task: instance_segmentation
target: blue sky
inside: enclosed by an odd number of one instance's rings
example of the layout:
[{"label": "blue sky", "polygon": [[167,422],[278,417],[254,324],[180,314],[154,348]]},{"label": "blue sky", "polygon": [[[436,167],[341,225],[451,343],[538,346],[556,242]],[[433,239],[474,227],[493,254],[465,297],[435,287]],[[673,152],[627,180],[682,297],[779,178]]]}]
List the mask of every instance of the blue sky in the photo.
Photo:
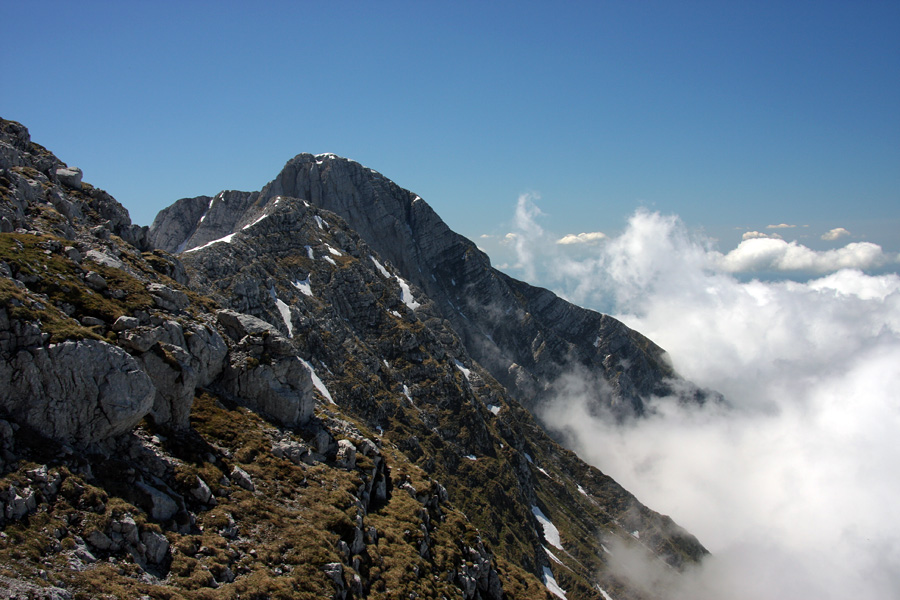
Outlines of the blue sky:
[{"label": "blue sky", "polygon": [[[689,229],[705,232],[729,252],[745,232],[776,233],[820,250],[866,240],[896,253],[900,248],[900,7],[897,2],[331,2],[38,2],[0,1],[5,27],[0,43],[4,66],[0,95],[0,116],[25,123],[35,140],[85,172],[85,180],[108,190],[128,208],[135,223],[149,224],[157,211],[179,198],[231,189],[256,190],[273,178],[288,159],[299,152],[335,152],[373,168],[424,197],[454,229],[498,252],[485,235],[509,232],[519,195],[537,193],[543,228],[556,234],[621,231],[637,207],[680,216]],[[822,241],[820,235],[838,227],[850,232],[836,241]],[[778,223],[797,227],[766,230]]]}]

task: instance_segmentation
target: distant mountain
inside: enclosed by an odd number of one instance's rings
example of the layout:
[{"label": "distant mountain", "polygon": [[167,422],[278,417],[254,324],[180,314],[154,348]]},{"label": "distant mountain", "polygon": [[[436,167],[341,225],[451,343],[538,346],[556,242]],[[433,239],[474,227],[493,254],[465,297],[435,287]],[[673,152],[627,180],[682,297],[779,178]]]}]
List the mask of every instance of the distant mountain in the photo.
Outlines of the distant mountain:
[{"label": "distant mountain", "polygon": [[43,148],[16,122],[0,120],[0,382],[0,470],[0,597],[303,598],[658,598],[626,566],[623,557],[645,554],[675,577],[708,554],[699,541],[550,439],[518,399],[535,408],[554,381],[553,369],[578,365],[609,378],[612,392],[597,401],[641,410],[641,395],[669,391],[672,374],[657,346],[610,318],[580,309],[495,271],[473,244],[449,231],[424,201],[371,171],[339,157],[300,155],[264,190],[182,200],[160,214],[150,229],[133,226],[121,205]]},{"label": "distant mountain", "polygon": [[663,350],[647,338],[611,317],[572,305],[548,291],[511,278],[490,266],[489,258],[469,240],[451,231],[424,200],[373,170],[333,154],[316,155],[300,154],[287,163],[281,173],[260,192],[223,192],[215,197],[183,198],[159,214],[150,229],[150,240],[158,247],[173,253],[195,248],[235,232],[258,219],[278,197],[304,198],[314,206],[336,213],[403,277],[434,303],[435,317],[446,320],[459,336],[468,353],[524,405],[540,416],[539,405],[554,394],[554,384],[562,374],[576,370],[598,376],[605,384],[594,387],[592,399],[596,409],[608,409],[619,418],[643,414],[649,396],[678,396],[701,400],[708,394],[677,378]]}]

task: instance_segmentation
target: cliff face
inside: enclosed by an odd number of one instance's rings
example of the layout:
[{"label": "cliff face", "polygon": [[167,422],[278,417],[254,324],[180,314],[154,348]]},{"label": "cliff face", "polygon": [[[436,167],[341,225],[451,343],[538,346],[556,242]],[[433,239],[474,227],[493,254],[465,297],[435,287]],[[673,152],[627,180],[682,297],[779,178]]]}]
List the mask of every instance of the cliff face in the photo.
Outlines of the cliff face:
[{"label": "cliff face", "polygon": [[[447,228],[423,201],[349,160],[300,155],[262,192],[234,192],[180,201],[159,215],[150,231],[132,225],[122,207],[30,139],[22,125],[0,120],[0,372],[6,384],[0,391],[0,590],[54,599],[91,596],[191,598],[545,598],[564,589],[568,598],[652,598],[617,568],[609,548],[647,552],[677,572],[699,561],[707,553],[694,538],[548,438],[516,396],[538,401],[552,359],[592,365],[598,352],[640,352],[655,379],[634,369],[614,388],[621,399],[666,382],[658,348],[609,318],[580,309],[492,270],[483,254]],[[500,311],[520,311],[511,320],[482,317],[496,292]],[[544,347],[515,339],[513,327],[542,336]],[[512,394],[495,373],[517,383]],[[181,255],[151,249],[154,243]]]},{"label": "cliff face", "polygon": [[607,384],[594,389],[596,408],[609,408],[618,418],[644,413],[644,397],[678,395],[700,398],[705,394],[686,385],[675,388],[669,382],[675,375],[662,349],[649,340],[610,317],[572,305],[547,291],[513,279],[491,267],[488,257],[470,241],[451,231],[424,200],[358,163],[332,155],[300,154],[286,164],[281,173],[258,194],[225,192],[208,203],[206,213],[198,209],[207,198],[183,199],[160,213],[150,230],[150,240],[170,252],[196,247],[254,221],[279,196],[302,198],[316,206],[336,213],[405,279],[416,285],[432,302],[435,315],[447,320],[473,358],[527,407],[535,412],[561,374],[577,369],[596,374]]}]

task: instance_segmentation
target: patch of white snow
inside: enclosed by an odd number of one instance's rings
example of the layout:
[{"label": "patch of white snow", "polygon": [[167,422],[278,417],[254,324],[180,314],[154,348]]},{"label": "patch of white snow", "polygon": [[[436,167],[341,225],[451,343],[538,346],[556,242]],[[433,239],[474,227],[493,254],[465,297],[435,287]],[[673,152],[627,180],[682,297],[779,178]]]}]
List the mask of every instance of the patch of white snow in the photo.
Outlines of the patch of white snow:
[{"label": "patch of white snow", "polygon": [[318,215],[314,215],[314,219],[315,219],[317,224],[320,229],[325,230],[326,228],[326,224],[324,220]]},{"label": "patch of white snow", "polygon": [[325,244],[330,253],[335,256],[342,256],[343,254],[339,251],[327,244]]},{"label": "patch of white snow", "polygon": [[561,550],[565,550],[562,545],[559,531],[541,510],[540,508],[535,505],[531,507],[532,512],[540,524],[542,525],[545,539],[553,546]]},{"label": "patch of white snow", "polygon": [[470,460],[475,461],[477,460],[477,457],[474,455],[470,454],[468,455],[467,455],[464,457]]},{"label": "patch of white snow", "polygon": [[277,307],[288,330],[288,337],[291,338],[293,329],[291,319],[290,307],[285,302],[278,298],[274,286],[271,286],[269,290],[270,295],[275,302]]},{"label": "patch of white snow", "polygon": [[209,242],[201,246],[190,249],[183,252],[187,253],[194,252],[205,248],[217,243],[223,242],[224,243],[231,243],[233,237],[237,233],[232,233],[217,239]]},{"label": "patch of white snow", "polygon": [[501,407],[496,405],[490,404],[488,405],[487,406],[488,410],[495,415],[499,414],[501,410]]},{"label": "patch of white snow", "polygon": [[382,275],[386,278],[390,278],[390,275],[386,268],[373,256],[370,255],[370,259],[372,260],[376,267]]},{"label": "patch of white snow", "polygon": [[306,244],[305,248],[307,252],[307,255],[309,259],[314,260],[314,254],[312,249],[311,246],[307,245]]},{"label": "patch of white snow", "polygon": [[466,368],[458,359],[454,359],[454,363],[457,368],[461,371],[467,380],[471,380],[471,370]]},{"label": "patch of white snow", "polygon": [[556,596],[564,600],[567,600],[566,592],[558,584],[550,568],[545,566],[543,569],[543,573],[542,578],[545,585],[550,592]]},{"label": "patch of white snow", "polygon": [[302,293],[309,297],[313,297],[313,293],[311,287],[310,275],[308,275],[306,279],[302,281],[298,280],[293,281],[292,285]]},{"label": "patch of white snow", "polygon": [[267,214],[263,214],[252,223],[243,226],[241,230],[245,230],[255,225],[263,220],[268,216]]},{"label": "patch of white snow", "polygon": [[422,305],[415,301],[408,282],[398,276],[395,276],[401,289],[401,300],[413,311]]},{"label": "patch of white snow", "polygon": [[298,358],[309,371],[314,387],[319,391],[321,395],[327,399],[332,404],[336,404],[336,403],[322,380],[318,376],[315,370],[310,363],[301,358]]},{"label": "patch of white snow", "polygon": [[329,256],[323,256],[324,260],[328,262],[334,266],[337,266],[336,262]]}]

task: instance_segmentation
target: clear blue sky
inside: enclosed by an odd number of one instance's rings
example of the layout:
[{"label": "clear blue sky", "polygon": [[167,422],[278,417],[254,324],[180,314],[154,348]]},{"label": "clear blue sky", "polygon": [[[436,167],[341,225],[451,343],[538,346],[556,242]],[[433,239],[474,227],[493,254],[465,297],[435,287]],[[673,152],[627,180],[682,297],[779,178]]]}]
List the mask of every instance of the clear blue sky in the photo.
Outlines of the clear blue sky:
[{"label": "clear blue sky", "polygon": [[25,123],[35,140],[85,172],[85,180],[108,190],[128,208],[135,222],[149,225],[157,211],[180,197],[217,193],[221,189],[257,190],[275,176],[288,159],[299,152],[335,152],[373,168],[424,197],[453,228],[470,237],[507,231],[518,194],[538,191],[545,227],[560,234],[620,229],[637,206],[679,214],[688,225],[737,242],[742,228],[762,231],[769,224],[807,224],[815,247],[820,232],[843,226],[853,235],[840,241],[871,240],[898,252],[900,243],[900,2],[260,2],[31,2],[0,0],[2,73],[0,80],[0,116]]}]

